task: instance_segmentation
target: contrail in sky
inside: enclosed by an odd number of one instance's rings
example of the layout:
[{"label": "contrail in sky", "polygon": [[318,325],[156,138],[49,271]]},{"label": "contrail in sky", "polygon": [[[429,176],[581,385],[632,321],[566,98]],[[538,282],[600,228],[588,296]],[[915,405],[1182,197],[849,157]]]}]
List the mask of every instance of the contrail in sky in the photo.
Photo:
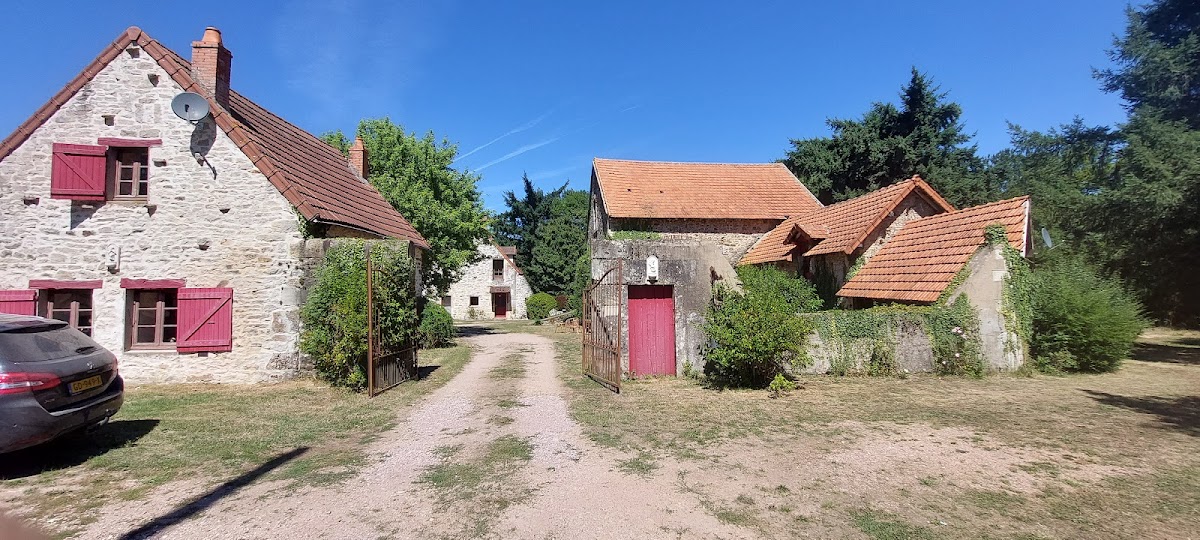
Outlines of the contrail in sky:
[{"label": "contrail in sky", "polygon": [[497,142],[510,136],[527,130],[533,127],[550,115],[554,109],[546,112],[534,119],[516,127],[484,144],[473,149],[455,158],[452,163],[459,161]]},{"label": "contrail in sky", "polygon": [[558,140],[561,137],[554,137],[539,142],[523,146],[501,157],[487,163],[474,170],[473,172],[479,172],[493,165],[503,162],[527,152],[552,143]]}]

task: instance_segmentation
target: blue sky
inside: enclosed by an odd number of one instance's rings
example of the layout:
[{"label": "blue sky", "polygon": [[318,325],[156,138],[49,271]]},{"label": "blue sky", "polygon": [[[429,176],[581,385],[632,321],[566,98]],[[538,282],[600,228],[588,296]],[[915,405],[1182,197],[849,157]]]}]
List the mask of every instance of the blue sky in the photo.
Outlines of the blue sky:
[{"label": "blue sky", "polygon": [[482,174],[480,187],[489,208],[500,209],[503,190],[519,189],[522,172],[549,189],[569,180],[572,187],[587,189],[592,157],[689,161],[766,162],[783,157],[790,139],[826,135],[825,118],[859,116],[872,102],[894,100],[912,65],[930,74],[964,109],[963,121],[985,155],[1007,146],[1006,120],[1037,130],[1063,123],[1077,115],[1094,124],[1115,124],[1125,117],[1118,97],[1100,92],[1091,69],[1109,65],[1105,51],[1124,28],[1124,0],[1075,0],[983,2],[709,2],[705,1],[503,2],[432,2],[349,0],[270,2],[126,1],[116,10],[105,2],[41,1],[7,5],[0,29],[13,45],[0,59],[0,131],[8,133],[59,89],[123,29],[134,24],[186,57],[205,26],[218,26],[234,55],[232,87],[317,135],[336,128],[352,132],[360,118],[388,116],[415,132],[433,131],[460,145],[459,166]]}]

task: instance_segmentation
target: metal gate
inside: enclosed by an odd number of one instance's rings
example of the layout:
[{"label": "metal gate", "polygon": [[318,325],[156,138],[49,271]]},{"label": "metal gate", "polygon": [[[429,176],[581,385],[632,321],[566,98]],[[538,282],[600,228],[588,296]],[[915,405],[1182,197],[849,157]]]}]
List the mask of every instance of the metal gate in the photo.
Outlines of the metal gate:
[{"label": "metal gate", "polygon": [[622,374],[621,364],[622,324],[622,264],[620,259],[611,266],[590,286],[584,290],[582,319],[583,331],[583,373],[615,392],[619,393]]},{"label": "metal gate", "polygon": [[418,349],[415,330],[419,324],[419,304],[416,292],[416,270],[405,249],[391,242],[365,242],[367,294],[368,340],[367,392],[372,397],[403,382],[418,377]]}]

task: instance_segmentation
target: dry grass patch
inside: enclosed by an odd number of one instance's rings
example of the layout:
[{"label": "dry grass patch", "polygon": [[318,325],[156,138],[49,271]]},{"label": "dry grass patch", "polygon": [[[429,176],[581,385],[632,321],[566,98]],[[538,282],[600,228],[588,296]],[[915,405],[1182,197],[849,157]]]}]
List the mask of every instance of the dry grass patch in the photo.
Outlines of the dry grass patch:
[{"label": "dry grass patch", "polygon": [[[306,379],[266,385],[149,385],[128,387],[124,407],[109,425],[80,440],[66,440],[8,456],[0,466],[0,493],[19,513],[64,535],[94,519],[91,510],[118,500],[139,500],[163,484],[183,479],[210,487],[270,463],[264,479],[311,485],[332,484],[353,476],[366,462],[366,445],[395,423],[399,410],[453,378],[467,361],[470,353],[466,346],[421,351],[421,366],[439,366],[423,380],[405,383],[373,399]],[[79,516],[75,519],[48,523],[49,516]]]},{"label": "dry grass patch", "polygon": [[835,536],[860,533],[877,538],[1187,537],[1200,516],[1200,332],[1151,330],[1130,360],[1116,374],[1051,376],[995,375],[980,379],[920,375],[904,378],[805,377],[802,389],[779,399],[768,399],[765,391],[711,390],[685,378],[624,382],[620,396],[579,375],[579,336],[532,326],[520,329],[555,339],[572,414],[593,442],[657,460],[671,460],[694,472],[697,497],[724,521],[756,523],[736,501],[719,502],[717,492],[742,491],[781,480],[804,480],[792,493],[771,494],[770,507],[795,509]]}]

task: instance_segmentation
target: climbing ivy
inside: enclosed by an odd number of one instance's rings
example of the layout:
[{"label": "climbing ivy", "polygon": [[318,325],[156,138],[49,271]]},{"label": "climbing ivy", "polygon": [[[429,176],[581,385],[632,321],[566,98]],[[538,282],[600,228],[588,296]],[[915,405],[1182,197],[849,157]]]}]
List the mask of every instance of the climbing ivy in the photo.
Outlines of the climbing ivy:
[{"label": "climbing ivy", "polygon": [[971,274],[970,264],[968,264],[959,270],[939,296],[935,303],[938,305],[945,305],[953,295]]},{"label": "climbing ivy", "polygon": [[934,358],[934,372],[945,374],[980,376],[984,371],[978,328],[978,316],[963,294],[954,303],[928,306],[889,305],[860,310],[832,310],[802,315],[812,322],[815,332],[824,347],[833,352],[828,373],[835,375],[895,375],[901,372],[898,359],[896,330],[904,325],[916,325],[925,331],[929,338]]},{"label": "climbing ivy", "polygon": [[[1033,330],[1033,285],[1032,273],[1028,262],[1019,251],[1011,246],[1007,239],[1006,231],[1002,225],[994,224],[985,228],[985,236],[989,244],[999,246],[1006,264],[1007,275],[1004,282],[1001,311],[1005,319],[1006,330],[1018,336],[1023,347],[1031,342]],[[1010,348],[1017,344],[1009,344]]]},{"label": "climbing ivy", "polygon": [[652,231],[632,230],[619,230],[611,232],[611,239],[616,240],[657,240],[661,237],[660,233]]}]

